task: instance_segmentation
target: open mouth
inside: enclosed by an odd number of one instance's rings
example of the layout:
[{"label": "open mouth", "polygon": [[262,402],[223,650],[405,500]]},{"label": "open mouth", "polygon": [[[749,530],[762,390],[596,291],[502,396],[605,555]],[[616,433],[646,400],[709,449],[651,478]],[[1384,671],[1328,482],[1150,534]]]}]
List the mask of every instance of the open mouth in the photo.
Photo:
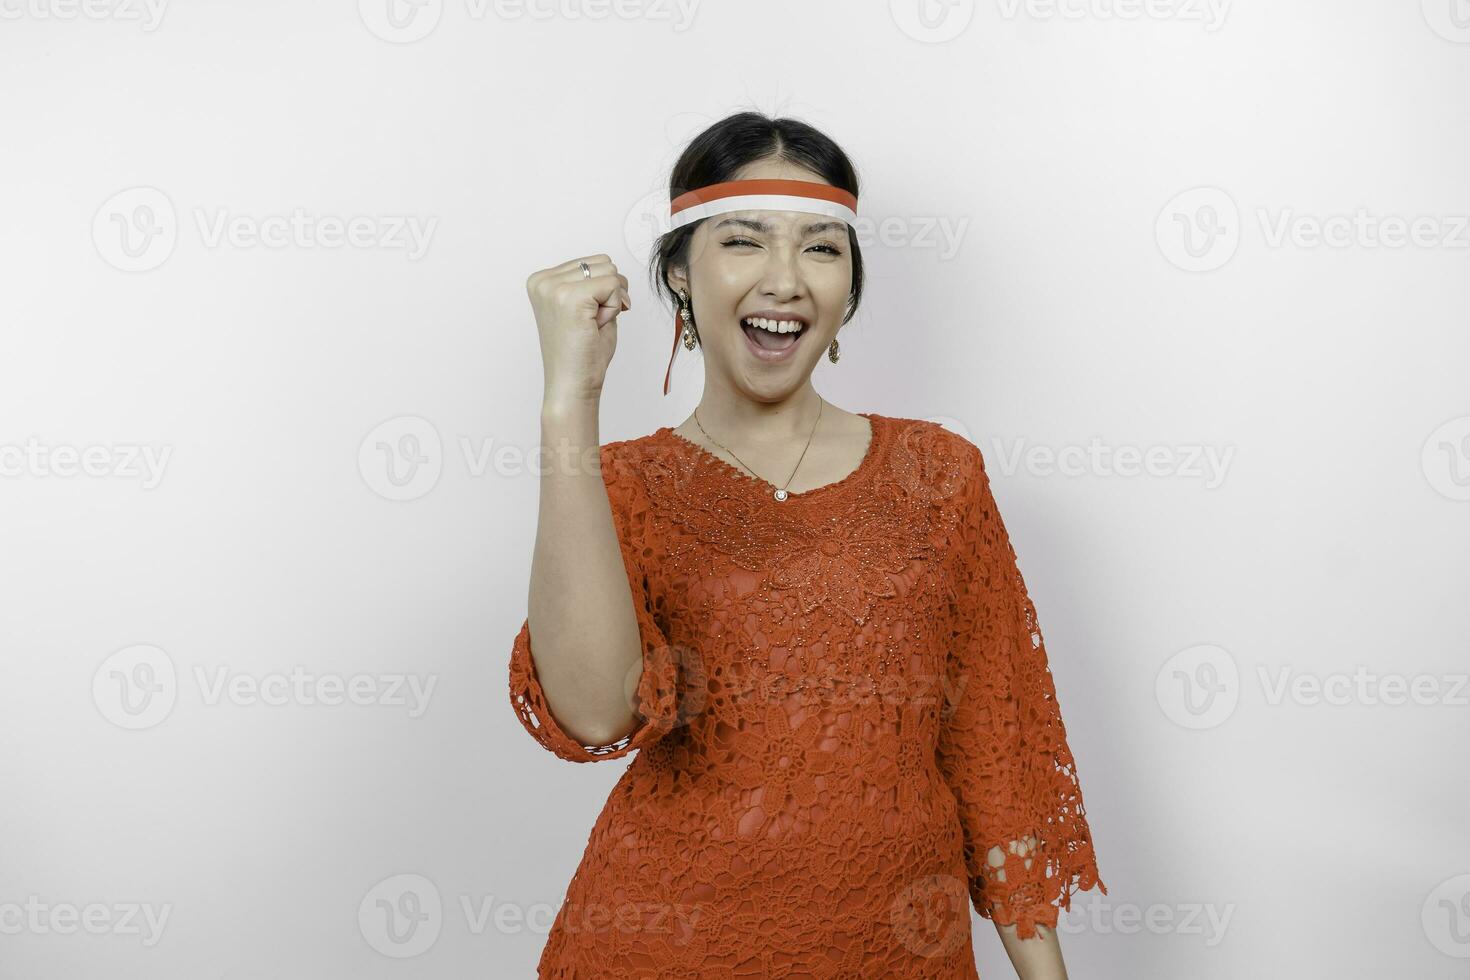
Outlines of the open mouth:
[{"label": "open mouth", "polygon": [[798,319],[778,319],[755,316],[743,318],[740,322],[743,331],[758,354],[769,356],[780,356],[795,348],[801,337],[806,331],[806,324]]}]

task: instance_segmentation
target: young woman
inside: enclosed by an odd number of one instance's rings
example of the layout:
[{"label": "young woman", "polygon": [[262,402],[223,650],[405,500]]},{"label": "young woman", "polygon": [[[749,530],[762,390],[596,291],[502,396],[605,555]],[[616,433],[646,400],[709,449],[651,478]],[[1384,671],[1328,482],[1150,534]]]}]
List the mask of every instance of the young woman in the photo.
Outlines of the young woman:
[{"label": "young woman", "polygon": [[653,273],[677,308],[675,343],[704,351],[706,389],[689,419],[639,438],[599,445],[599,401],[629,283],[606,254],[583,256],[535,273],[527,280],[545,366],[541,437],[552,458],[542,478],[527,620],[513,643],[509,690],[517,715],[536,741],[562,758],[583,763],[637,753],[603,807],[539,961],[541,977],[974,978],[969,906],[994,922],[1020,977],[1065,978],[1055,926],[1073,891],[1103,886],[1036,618],[976,445],[930,421],[845,411],[822,398],[811,381],[819,359],[839,360],[838,333],[856,311],[864,279],[853,223],[859,186],[850,160],[828,137],[800,122],[741,112],[708,128],[682,154],[670,178],[672,229],[658,241]]}]

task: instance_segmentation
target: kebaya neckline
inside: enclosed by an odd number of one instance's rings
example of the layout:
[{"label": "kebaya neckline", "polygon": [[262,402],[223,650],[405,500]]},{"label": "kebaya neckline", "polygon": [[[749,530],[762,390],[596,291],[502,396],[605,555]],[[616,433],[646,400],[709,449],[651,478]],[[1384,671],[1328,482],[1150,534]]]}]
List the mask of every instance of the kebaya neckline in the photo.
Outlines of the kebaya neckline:
[{"label": "kebaya neckline", "polygon": [[[798,501],[825,494],[829,491],[850,484],[865,475],[878,458],[883,429],[881,417],[875,413],[857,412],[869,421],[870,436],[863,457],[855,468],[846,475],[835,481],[801,492],[791,491],[788,499]],[[677,432],[671,426],[661,426],[655,433],[665,435],[686,447],[693,456],[743,484],[762,487],[762,492],[773,492],[778,486],[764,479],[752,475]]]}]

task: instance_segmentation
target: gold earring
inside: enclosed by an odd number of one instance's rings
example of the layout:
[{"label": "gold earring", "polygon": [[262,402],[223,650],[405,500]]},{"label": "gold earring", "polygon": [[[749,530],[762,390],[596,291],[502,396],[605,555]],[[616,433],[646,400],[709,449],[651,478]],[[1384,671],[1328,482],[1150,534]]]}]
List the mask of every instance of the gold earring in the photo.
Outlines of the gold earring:
[{"label": "gold earring", "polygon": [[838,340],[834,337],[830,345],[827,353],[830,361],[836,363],[839,358],[839,347]]},{"label": "gold earring", "polygon": [[697,335],[694,331],[692,313],[687,300],[687,294],[681,289],[679,293],[680,303],[679,316],[683,322],[682,338],[685,349],[692,351],[696,346]]}]

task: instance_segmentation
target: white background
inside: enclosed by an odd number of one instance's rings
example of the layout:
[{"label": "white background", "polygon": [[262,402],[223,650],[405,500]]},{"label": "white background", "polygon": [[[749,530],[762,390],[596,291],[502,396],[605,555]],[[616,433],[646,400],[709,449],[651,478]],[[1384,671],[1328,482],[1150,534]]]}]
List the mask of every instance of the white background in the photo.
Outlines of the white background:
[{"label": "white background", "polygon": [[[804,119],[832,135],[858,162],[869,291],[817,388],[845,409],[944,421],[980,445],[1040,613],[1108,893],[1079,895],[1062,940],[1074,978],[1463,977],[1470,968],[1470,792],[1463,777],[1470,563],[1470,229],[1470,7],[1462,0],[1150,1],[746,2],[502,5],[433,0],[388,19],[386,1],[68,5],[62,0],[0,0],[0,464],[0,976],[7,978],[435,978],[531,976],[551,918],[622,761],[576,767],[553,758],[518,726],[505,693],[510,642],[523,617],[535,519],[540,362],[523,282],[532,270],[587,252],[610,252],[635,289],[605,394],[604,443],[682,421],[699,397],[700,359],[681,350],[669,398],[659,394],[673,319],[647,289],[647,236],[670,165],[695,132],[745,107]],[[320,688],[271,688],[294,669],[332,685],[364,684],[362,703],[321,704]],[[412,938],[386,934],[379,899],[425,901]],[[974,920],[981,975],[1011,975],[990,923]],[[315,230],[273,245],[257,240],[298,208]],[[1068,474],[1044,462],[1095,444],[1105,452]],[[1128,475],[1110,454],[1154,450],[1153,472]],[[357,244],[334,244],[330,223],[362,218]],[[130,904],[169,916],[154,935]],[[1394,678],[1424,695],[1395,704]]]}]

